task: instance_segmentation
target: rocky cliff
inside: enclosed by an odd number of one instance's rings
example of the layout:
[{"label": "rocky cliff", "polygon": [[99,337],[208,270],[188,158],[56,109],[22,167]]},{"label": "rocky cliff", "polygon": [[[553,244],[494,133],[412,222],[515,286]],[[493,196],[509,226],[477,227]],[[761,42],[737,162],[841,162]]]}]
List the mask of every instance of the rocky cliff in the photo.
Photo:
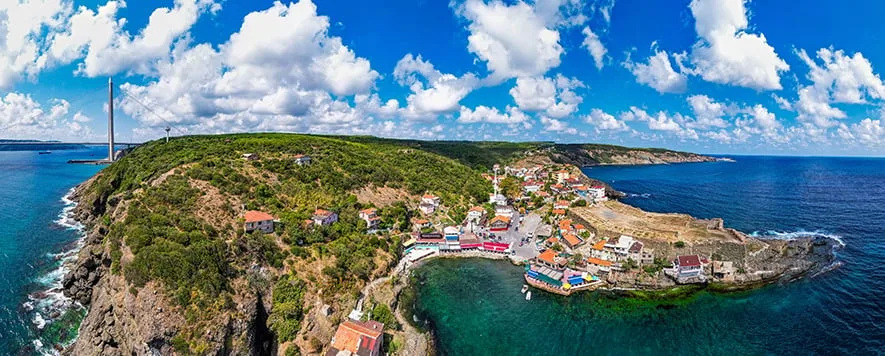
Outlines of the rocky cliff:
[{"label": "rocky cliff", "polygon": [[[112,258],[110,248],[104,242],[108,232],[105,225],[98,218],[104,215],[105,204],[92,188],[94,178],[77,187],[72,198],[79,203],[74,214],[88,229],[83,246],[70,272],[63,281],[66,295],[89,308],[89,312],[81,324],[77,340],[63,352],[67,355],[165,355],[176,354],[176,343],[181,342],[179,336],[190,318],[196,317],[173,302],[157,283],[152,282],[140,288],[133,288],[121,274],[111,273]],[[207,327],[201,336],[205,341],[196,350],[199,354],[236,355],[270,354],[276,345],[268,334],[266,325],[267,311],[270,307],[260,294],[247,291],[236,294],[232,301],[234,305],[226,311],[205,319]],[[119,218],[123,212],[120,205],[111,201],[108,216]],[[270,290],[258,291],[270,294]]]}]

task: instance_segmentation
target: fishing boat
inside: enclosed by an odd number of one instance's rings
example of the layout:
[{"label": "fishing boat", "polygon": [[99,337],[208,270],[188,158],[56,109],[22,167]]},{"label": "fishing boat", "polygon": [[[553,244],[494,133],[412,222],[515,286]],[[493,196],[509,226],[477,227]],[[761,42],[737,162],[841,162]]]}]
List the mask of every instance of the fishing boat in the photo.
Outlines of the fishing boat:
[{"label": "fishing boat", "polygon": [[531,291],[528,291],[526,294],[525,300],[531,300],[531,295],[532,295]]},{"label": "fishing boat", "polygon": [[38,154],[41,155],[50,154],[53,152],[49,151],[39,151]]},{"label": "fishing boat", "polygon": [[525,294],[528,289],[528,285],[524,284],[521,290],[521,293],[524,294]]}]

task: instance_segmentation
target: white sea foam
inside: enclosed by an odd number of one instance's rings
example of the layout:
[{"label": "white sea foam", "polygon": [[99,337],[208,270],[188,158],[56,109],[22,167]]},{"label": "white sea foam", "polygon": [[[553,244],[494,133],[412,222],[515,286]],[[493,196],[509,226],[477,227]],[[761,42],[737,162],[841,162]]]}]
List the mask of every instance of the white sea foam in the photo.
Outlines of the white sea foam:
[{"label": "white sea foam", "polygon": [[761,232],[757,231],[750,234],[750,236],[762,239],[793,240],[809,237],[823,237],[831,239],[838,243],[839,247],[843,247],[846,245],[841,236],[818,230],[816,231],[809,231],[801,230],[792,232],[788,232],[769,230],[770,231]]},{"label": "white sea foam", "polygon": [[[85,229],[83,225],[77,222],[73,214],[76,204],[71,198],[74,190],[72,189],[60,200],[65,204],[55,223],[69,230],[75,231],[80,235],[76,242],[61,252],[47,255],[47,257],[53,259],[56,267],[38,278],[34,281],[44,288],[27,296],[29,300],[22,305],[24,309],[33,312],[33,322],[37,329],[44,328],[73,307],[79,307],[80,304],[64,295],[62,282],[64,277],[69,272],[69,265],[77,259],[78,253],[82,246],[85,235]],[[45,346],[41,340],[37,339],[32,341],[38,352],[45,355],[57,355],[58,353],[54,348]]]},{"label": "white sea foam", "polygon": [[647,199],[652,197],[652,194],[648,193],[636,194],[638,193],[629,193],[628,196],[630,198],[645,198]]}]

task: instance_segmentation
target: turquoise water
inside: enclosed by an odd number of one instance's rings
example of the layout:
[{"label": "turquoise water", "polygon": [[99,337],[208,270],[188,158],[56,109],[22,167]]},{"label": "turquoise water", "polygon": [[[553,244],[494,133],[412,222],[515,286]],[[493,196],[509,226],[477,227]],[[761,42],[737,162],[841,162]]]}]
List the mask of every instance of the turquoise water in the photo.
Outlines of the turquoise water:
[{"label": "turquoise water", "polygon": [[106,149],[97,147],[72,150],[57,150],[47,155],[38,155],[37,151],[22,151],[0,152],[0,252],[0,342],[0,355],[31,354],[51,350],[54,344],[70,338],[73,334],[72,327],[83,313],[63,297],[57,289],[62,273],[59,267],[63,259],[70,257],[80,235],[72,221],[63,219],[63,210],[71,205],[62,200],[72,187],[84,181],[97,172],[102,167],[86,165],[69,165],[65,161],[76,158],[101,158]]},{"label": "turquoise water", "polygon": [[532,301],[525,301],[519,290],[523,283],[521,269],[506,262],[479,260],[436,260],[417,270],[418,316],[427,320],[435,331],[441,355],[726,354],[881,354],[885,348],[885,275],[881,268],[885,258],[885,159],[828,158],[738,157],[736,163],[714,163],[632,167],[604,167],[585,170],[591,176],[608,182],[631,195],[624,201],[648,210],[663,212],[684,212],[703,217],[725,217],[726,225],[767,238],[785,238],[816,233],[843,240],[846,246],[837,253],[844,266],[813,278],[738,294],[720,295],[701,292],[686,300],[656,303],[620,298],[608,293],[585,293],[567,298],[534,290]]}]

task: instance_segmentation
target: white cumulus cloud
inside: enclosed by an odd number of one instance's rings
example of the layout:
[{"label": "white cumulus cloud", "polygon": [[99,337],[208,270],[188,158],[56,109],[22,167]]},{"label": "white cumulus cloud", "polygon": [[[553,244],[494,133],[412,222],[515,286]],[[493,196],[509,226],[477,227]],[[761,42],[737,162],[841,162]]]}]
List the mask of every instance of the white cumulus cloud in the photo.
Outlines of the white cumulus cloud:
[{"label": "white cumulus cloud", "polygon": [[468,0],[456,9],[458,13],[469,21],[468,50],[484,62],[494,78],[500,80],[516,77],[542,75],[552,68],[559,66],[560,58],[564,51],[560,43],[560,33],[552,25],[548,28],[547,19],[537,14],[534,7],[522,1],[509,5],[499,0],[493,0],[487,3],[482,0]]},{"label": "white cumulus cloud", "polygon": [[[648,58],[646,63],[635,63],[631,61],[629,57],[623,64],[635,76],[637,83],[647,85],[660,93],[681,93],[685,91],[687,86],[687,79],[684,73],[675,71],[671,64],[670,55],[665,51],[659,51],[655,43],[651,44],[655,54]],[[678,65],[678,58],[676,60]]]},{"label": "white cumulus cloud", "polygon": [[706,81],[723,84],[727,84],[761,90],[781,89],[780,73],[789,70],[789,65],[779,57],[772,46],[768,44],[764,35],[746,32],[749,25],[745,0],[693,0],[689,6],[695,21],[695,28],[700,40],[692,48],[691,62],[694,66],[693,72],[699,75]]}]

